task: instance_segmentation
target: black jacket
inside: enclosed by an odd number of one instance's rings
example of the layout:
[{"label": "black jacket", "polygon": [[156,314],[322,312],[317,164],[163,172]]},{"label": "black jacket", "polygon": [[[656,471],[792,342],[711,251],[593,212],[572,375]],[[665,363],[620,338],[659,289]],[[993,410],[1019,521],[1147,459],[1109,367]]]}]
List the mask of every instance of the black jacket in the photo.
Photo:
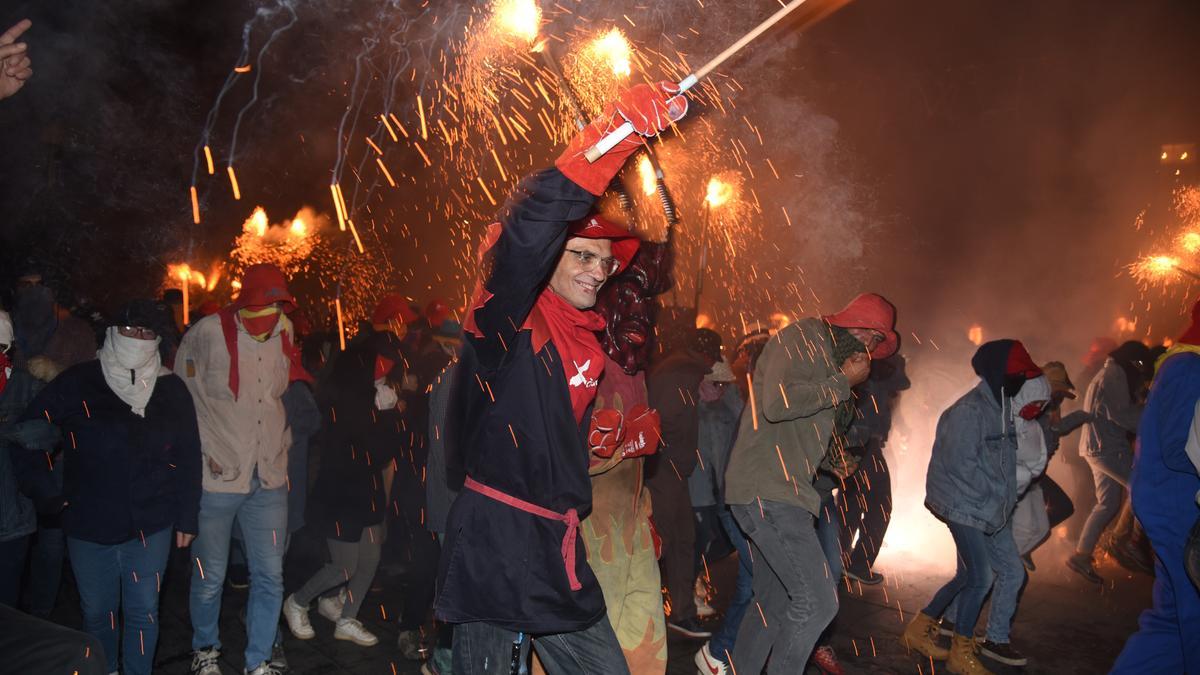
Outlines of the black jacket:
[{"label": "black jacket", "polygon": [[61,520],[66,535],[100,544],[116,544],[173,526],[180,532],[198,534],[198,516],[201,491],[201,456],[199,434],[193,402],[183,382],[173,374],[159,376],[143,417],[139,417],[107,386],[98,359],[70,367],[43,388],[26,409],[21,421],[48,420],[62,432],[64,474],[61,492],[53,478],[44,448],[13,447],[13,461],[23,490],[39,504],[67,503]]},{"label": "black jacket", "polygon": [[[591,510],[591,487],[584,436],[573,412],[567,382],[555,344],[549,340],[535,354],[530,330],[521,330],[561,253],[569,223],[587,217],[595,198],[553,168],[525,178],[501,213],[502,232],[492,251],[492,266],[484,287],[493,295],[481,308],[471,308],[481,337],[466,332],[447,423],[451,488],[462,485],[462,471],[478,482],[561,515],[574,508],[582,520]],[[537,634],[567,632],[587,628],[606,615],[600,586],[588,566],[582,536],[575,541],[576,573],[582,588],[571,591],[561,551],[567,525],[519,510],[464,488],[451,507],[439,573],[438,618],[451,623],[485,621],[498,627]]]},{"label": "black jacket", "polygon": [[345,541],[358,541],[366,527],[383,523],[387,508],[383,471],[396,462],[400,420],[396,411],[378,411],[375,406],[374,374],[377,357],[389,358],[402,373],[404,359],[399,350],[399,342],[393,334],[365,329],[331,363],[329,372],[320,385],[317,397],[324,418],[318,444],[322,451],[316,483],[308,510],[309,527],[323,537]]}]

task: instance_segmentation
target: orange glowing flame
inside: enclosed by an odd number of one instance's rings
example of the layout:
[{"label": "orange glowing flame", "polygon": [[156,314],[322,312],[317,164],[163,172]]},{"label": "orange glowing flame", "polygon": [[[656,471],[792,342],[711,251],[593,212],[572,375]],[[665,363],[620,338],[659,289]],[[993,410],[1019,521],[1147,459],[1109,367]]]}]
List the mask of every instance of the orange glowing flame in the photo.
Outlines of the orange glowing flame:
[{"label": "orange glowing flame", "polygon": [[697,329],[706,328],[713,328],[715,325],[711,316],[705,313],[698,313],[695,322]]},{"label": "orange glowing flame", "polygon": [[705,200],[710,207],[715,208],[724,204],[734,197],[734,189],[732,184],[726,182],[715,176],[713,176],[708,182]]},{"label": "orange glowing flame", "polygon": [[537,37],[540,29],[541,17],[541,12],[536,0],[498,0],[493,11],[493,20],[500,31],[527,42],[533,42]]},{"label": "orange glowing flame", "polygon": [[1179,260],[1173,257],[1160,255],[1146,257],[1128,267],[1130,275],[1136,280],[1142,283],[1151,284],[1157,283],[1166,284],[1176,280],[1180,277],[1179,270]]},{"label": "orange glowing flame", "polygon": [[606,33],[590,42],[586,49],[596,59],[607,64],[613,75],[620,77],[628,77],[632,71],[631,61],[632,55],[632,49],[629,41],[619,29],[614,27]]},{"label": "orange glowing flame", "polygon": [[251,233],[255,234],[259,237],[265,236],[269,223],[267,215],[263,207],[257,206],[249,218],[244,222],[243,231],[247,233]]},{"label": "orange glowing flame", "polygon": [[308,226],[302,214],[298,214],[292,222],[290,226],[291,235],[292,234],[298,237],[302,237],[307,236]]},{"label": "orange glowing flame", "polygon": [[647,196],[653,195],[656,190],[656,175],[648,156],[644,154],[639,158],[638,168],[638,172],[643,193]]},{"label": "orange glowing flame", "polygon": [[1179,247],[1184,251],[1190,254],[1194,254],[1200,251],[1200,232],[1194,231],[1188,231],[1179,236],[1178,241]]},{"label": "orange glowing flame", "polygon": [[1115,319],[1113,326],[1118,335],[1135,332],[1137,328],[1137,318],[1131,320],[1124,316],[1120,316]]},{"label": "orange glowing flame", "polygon": [[973,344],[977,346],[982,344],[983,340],[983,329],[981,325],[977,324],[974,324],[969,327],[967,334],[968,340]]}]

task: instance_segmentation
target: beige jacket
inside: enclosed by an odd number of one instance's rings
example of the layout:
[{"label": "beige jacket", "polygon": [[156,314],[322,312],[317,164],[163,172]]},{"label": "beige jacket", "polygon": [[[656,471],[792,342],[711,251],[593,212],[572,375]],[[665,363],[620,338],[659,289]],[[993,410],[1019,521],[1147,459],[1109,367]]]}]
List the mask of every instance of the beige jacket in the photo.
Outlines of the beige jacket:
[{"label": "beige jacket", "polygon": [[[237,347],[239,356],[239,394],[236,401],[229,386],[230,358],[217,314],[203,318],[192,326],[183,339],[175,359],[175,372],[183,379],[193,398],[199,426],[202,452],[206,459],[203,475],[203,490],[211,492],[248,494],[255,467],[262,486],[271,489],[286,486],[287,457],[291,436],[281,398],[288,384],[289,362],[282,349],[280,333],[288,323],[283,316],[269,339],[261,343],[250,337],[238,321]],[[221,468],[219,473],[213,471],[213,463]]]}]

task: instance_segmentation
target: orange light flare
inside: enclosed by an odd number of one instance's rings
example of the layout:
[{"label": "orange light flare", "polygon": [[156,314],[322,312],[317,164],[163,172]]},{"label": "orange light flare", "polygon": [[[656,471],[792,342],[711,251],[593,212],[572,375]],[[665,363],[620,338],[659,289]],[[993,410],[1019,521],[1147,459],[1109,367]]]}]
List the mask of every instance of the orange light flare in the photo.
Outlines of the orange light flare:
[{"label": "orange light flare", "polygon": [[640,179],[642,191],[645,196],[650,196],[655,193],[657,185],[657,178],[651,162],[649,158],[646,154],[642,154],[639,159],[638,168],[638,174]]},{"label": "orange light flare", "polygon": [[[594,116],[627,85],[633,70],[634,51],[631,43],[620,30],[615,27],[585,42],[566,56],[563,62],[563,75],[575,93],[586,116]],[[559,107],[569,124],[575,117],[566,100],[562,100]],[[569,133],[574,133],[573,123]]]},{"label": "orange light flare", "polygon": [[967,335],[969,341],[976,346],[982,345],[984,336],[983,327],[979,324],[973,324],[968,328]]},{"label": "orange light flare", "polygon": [[730,182],[723,180],[719,175],[713,175],[707,184],[705,200],[708,207],[715,209],[722,206],[731,200],[736,198],[735,186]]},{"label": "orange light flare", "polygon": [[1183,233],[1178,237],[1176,242],[1178,247],[1183,251],[1189,254],[1195,254],[1200,252],[1200,231],[1191,230]]},{"label": "orange light flare", "polygon": [[530,43],[537,39],[541,23],[541,11],[536,0],[498,0],[494,5],[490,27],[498,33],[503,35]]},{"label": "orange light flare", "polygon": [[1126,267],[1130,276],[1140,283],[1146,286],[1157,285],[1166,286],[1178,282],[1186,276],[1193,280],[1200,280],[1200,274],[1181,267],[1179,259],[1171,256],[1161,255],[1157,256],[1148,256]]}]

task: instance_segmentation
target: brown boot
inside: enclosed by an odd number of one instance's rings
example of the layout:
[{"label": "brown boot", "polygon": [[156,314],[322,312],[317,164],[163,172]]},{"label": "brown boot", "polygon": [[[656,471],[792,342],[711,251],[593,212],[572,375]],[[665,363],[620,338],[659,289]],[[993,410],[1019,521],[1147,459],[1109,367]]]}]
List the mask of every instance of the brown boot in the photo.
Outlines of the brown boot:
[{"label": "brown boot", "polygon": [[956,634],[953,638],[947,665],[948,672],[960,675],[993,675],[992,671],[988,670],[978,658],[978,646],[973,637],[967,637]]},{"label": "brown boot", "polygon": [[939,645],[937,641],[938,635],[937,621],[923,613],[918,613],[906,627],[901,640],[907,647],[935,660],[945,660],[949,655],[949,650]]}]

